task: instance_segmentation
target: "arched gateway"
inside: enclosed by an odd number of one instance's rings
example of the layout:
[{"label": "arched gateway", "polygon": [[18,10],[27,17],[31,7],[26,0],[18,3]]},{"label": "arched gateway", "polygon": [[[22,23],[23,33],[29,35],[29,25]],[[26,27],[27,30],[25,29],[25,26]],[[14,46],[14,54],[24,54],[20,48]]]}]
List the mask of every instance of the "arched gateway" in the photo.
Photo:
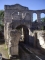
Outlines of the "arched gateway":
[{"label": "arched gateway", "polygon": [[19,25],[15,28],[16,27],[12,25],[12,30],[11,30],[9,35],[10,35],[9,41],[10,43],[8,45],[12,44],[10,45],[12,46],[9,46],[11,52],[9,53],[12,55],[19,55],[19,42],[22,42],[26,44],[29,44],[29,31],[27,27],[28,26],[23,25]]},{"label": "arched gateway", "polygon": [[[18,21],[14,20],[10,23],[7,23],[8,26],[7,33],[8,31],[7,36],[9,38],[6,38],[6,43],[8,46],[9,50],[8,50],[10,55],[19,55],[19,49],[18,51],[19,47],[19,42],[22,42],[26,44],[29,44],[29,24],[31,23],[27,22],[26,23],[24,22],[22,21],[24,20],[19,21],[21,20],[16,20]],[[25,24],[27,23],[28,25]]]},{"label": "arched gateway", "polygon": [[[36,26],[36,28],[39,27],[39,29],[41,24],[40,21],[40,14],[41,12],[45,13],[45,10],[35,10],[37,11],[33,10],[29,10],[28,7],[21,6],[20,4],[17,4],[13,5],[5,5],[4,18],[4,31],[5,43],[7,44],[9,53],[11,55],[18,55],[18,47],[19,41],[23,41],[25,44],[29,44],[29,40],[30,30],[31,29],[33,28],[34,30]],[[37,23],[33,23],[33,13],[37,13]],[[39,23],[40,23],[40,24],[39,25]]]}]

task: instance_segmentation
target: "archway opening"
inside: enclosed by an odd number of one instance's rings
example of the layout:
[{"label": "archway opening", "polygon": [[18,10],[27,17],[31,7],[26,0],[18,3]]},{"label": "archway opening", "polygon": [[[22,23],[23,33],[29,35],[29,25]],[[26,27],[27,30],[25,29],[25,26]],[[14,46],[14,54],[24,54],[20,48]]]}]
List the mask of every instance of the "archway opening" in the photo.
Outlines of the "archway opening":
[{"label": "archway opening", "polygon": [[[16,54],[16,58],[18,55],[20,58],[21,51],[20,53],[21,49],[20,51],[20,45],[22,48],[23,43],[22,45],[23,42],[26,46],[27,45],[29,44],[29,31],[27,26],[25,25],[19,25],[14,27],[14,25],[12,25],[13,29],[12,30],[14,31],[11,31],[12,42],[11,40],[13,47],[11,47],[12,51],[11,49],[12,53],[13,51],[12,56],[15,56]],[[21,33],[21,34],[20,35],[20,33]],[[13,48],[14,48],[14,49],[13,50]]]},{"label": "archway opening", "polygon": [[[19,46],[19,57],[22,58],[23,55],[22,55],[22,53],[24,54],[24,52],[22,50],[23,50],[23,48],[25,49],[23,46],[25,46],[25,45],[29,45],[29,30],[28,30],[28,27],[26,25],[20,25],[16,27],[16,30],[17,30],[23,33],[21,34],[21,40],[19,41],[19,45],[18,45]],[[21,44],[24,43],[25,45]],[[23,39],[23,40],[22,39]],[[22,41],[21,40],[22,40]],[[21,49],[22,48],[22,49]]]},{"label": "archway opening", "polygon": [[20,25],[16,27],[17,30],[21,32],[21,37],[20,41],[24,41],[25,44],[29,44],[29,31],[27,27],[28,26],[22,25]]},{"label": "archway opening", "polygon": [[45,14],[43,13],[41,13],[41,21],[42,21],[44,17],[45,19]]},{"label": "archway opening", "polygon": [[37,14],[35,13],[33,13],[33,22],[36,21],[37,21]]}]

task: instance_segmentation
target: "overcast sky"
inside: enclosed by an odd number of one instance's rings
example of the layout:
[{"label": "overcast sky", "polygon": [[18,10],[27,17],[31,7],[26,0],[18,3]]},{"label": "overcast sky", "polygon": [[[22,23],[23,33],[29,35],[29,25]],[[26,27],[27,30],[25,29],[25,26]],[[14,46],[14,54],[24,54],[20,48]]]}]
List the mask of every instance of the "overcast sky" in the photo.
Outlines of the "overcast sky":
[{"label": "overcast sky", "polygon": [[[17,3],[27,7],[31,10],[38,10],[39,9],[40,10],[45,9],[45,0],[0,0],[0,10],[4,10],[4,5],[9,5],[16,4]],[[34,18],[33,17],[34,21],[36,18],[36,14],[32,14],[35,16],[33,16]],[[41,14],[41,17],[44,17],[45,15],[45,14]]]}]

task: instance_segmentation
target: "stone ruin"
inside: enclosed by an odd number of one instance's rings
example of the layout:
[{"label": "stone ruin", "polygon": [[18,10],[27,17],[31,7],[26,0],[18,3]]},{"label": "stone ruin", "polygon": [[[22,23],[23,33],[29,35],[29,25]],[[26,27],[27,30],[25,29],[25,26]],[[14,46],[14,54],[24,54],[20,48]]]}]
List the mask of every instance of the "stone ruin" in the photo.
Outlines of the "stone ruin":
[{"label": "stone ruin", "polygon": [[[45,23],[42,23],[41,20],[40,20],[41,18],[40,18],[40,15],[41,13],[45,13],[45,10],[29,10],[29,8],[24,6],[22,6],[20,4],[15,4],[15,5],[6,5],[4,6],[5,11],[4,11],[4,37],[5,37],[5,42],[8,48],[8,53],[9,53],[9,55],[18,55],[18,49],[19,47],[18,47],[19,42],[22,35],[21,31],[17,29],[20,29],[21,28],[22,29],[23,28],[23,31],[22,32],[24,33],[24,39],[22,40],[24,43],[26,43],[26,44],[31,44],[32,43],[34,47],[38,46],[40,49],[41,47],[39,47],[38,45],[40,44],[38,44],[39,42],[36,44],[38,38],[38,40],[43,39],[43,41],[45,40],[40,34],[40,33],[43,33],[39,31],[41,29],[42,26],[45,26]],[[37,22],[33,22],[33,13],[36,13],[37,14]],[[38,30],[38,32],[34,30]],[[35,35],[35,33],[37,34]],[[44,33],[43,35],[45,35]],[[40,38],[41,36],[42,38]],[[32,33],[33,30],[33,33]],[[40,45],[43,46],[43,45]],[[36,35],[38,35],[36,36]],[[40,35],[40,37],[39,36]],[[35,33],[34,32],[35,32]],[[39,34],[38,33],[39,33]],[[37,36],[38,36],[38,37]],[[33,38],[34,38],[34,39]],[[44,48],[45,48],[45,47]]]}]

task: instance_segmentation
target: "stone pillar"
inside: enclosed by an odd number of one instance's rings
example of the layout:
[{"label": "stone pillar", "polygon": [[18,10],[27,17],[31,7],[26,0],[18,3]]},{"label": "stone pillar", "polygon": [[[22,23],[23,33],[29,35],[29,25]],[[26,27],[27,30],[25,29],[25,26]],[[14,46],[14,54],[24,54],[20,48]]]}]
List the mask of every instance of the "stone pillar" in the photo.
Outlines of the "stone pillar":
[{"label": "stone pillar", "polygon": [[9,59],[11,57],[11,36],[8,44],[8,51]]},{"label": "stone pillar", "polygon": [[4,23],[4,35],[5,43],[6,43],[7,31],[7,23]]},{"label": "stone pillar", "polygon": [[30,28],[29,30],[29,36],[30,34]]},{"label": "stone pillar", "polygon": [[41,21],[40,15],[39,11],[38,13],[37,11],[37,22],[41,22],[40,19]]},{"label": "stone pillar", "polygon": [[6,41],[6,28],[7,24],[8,23],[4,22],[4,38]]},{"label": "stone pillar", "polygon": [[19,45],[18,45],[20,40],[21,34],[21,33],[16,30],[12,30],[11,32],[10,30],[10,34],[11,44],[9,45],[11,45],[10,49],[11,47],[10,51],[10,55],[20,56],[19,55]]},{"label": "stone pillar", "polygon": [[5,37],[5,23],[4,25],[4,39]]},{"label": "stone pillar", "polygon": [[37,46],[37,33],[35,31],[34,40],[34,48],[38,47]]},{"label": "stone pillar", "polygon": [[8,46],[9,34],[9,21],[6,25],[6,41],[5,41],[7,45]]},{"label": "stone pillar", "polygon": [[9,23],[7,23],[7,41],[8,39],[8,31]]},{"label": "stone pillar", "polygon": [[23,30],[23,26],[22,28],[22,41],[24,37]]},{"label": "stone pillar", "polygon": [[31,22],[33,22],[33,12],[31,12]]}]

